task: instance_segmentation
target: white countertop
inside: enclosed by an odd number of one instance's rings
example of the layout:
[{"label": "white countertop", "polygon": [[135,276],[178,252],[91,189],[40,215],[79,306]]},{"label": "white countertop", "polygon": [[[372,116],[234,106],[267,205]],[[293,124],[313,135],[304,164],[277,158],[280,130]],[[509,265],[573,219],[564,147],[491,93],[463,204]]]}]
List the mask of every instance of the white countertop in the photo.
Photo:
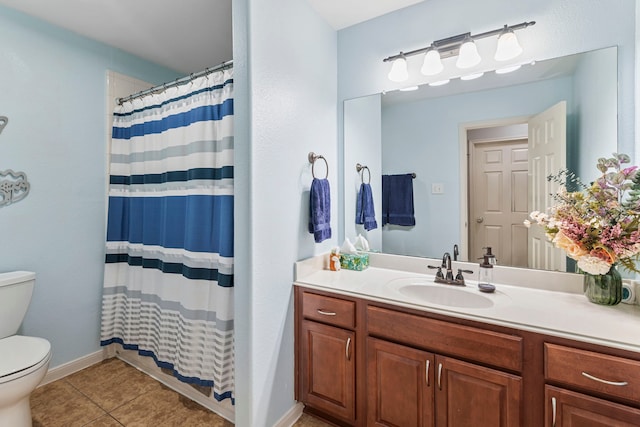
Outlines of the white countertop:
[{"label": "white countertop", "polygon": [[[543,285],[531,287],[496,283],[496,292],[488,294],[479,291],[474,280],[467,280],[467,286],[463,288],[450,285],[433,283],[434,276],[410,271],[376,267],[375,264],[388,266],[390,262],[378,262],[386,255],[376,255],[372,261],[372,266],[363,271],[331,271],[324,268],[323,255],[296,263],[296,285],[389,303],[400,306],[471,320],[536,332],[633,351],[640,352],[640,306],[624,304],[613,306],[603,306],[589,302],[583,294],[569,285],[569,292],[538,289]],[[458,307],[433,303],[399,291],[399,285],[412,285],[420,286],[437,286],[450,288],[488,298],[481,301],[485,307]],[[417,259],[418,263],[424,268],[428,261]],[[537,274],[527,270],[521,270],[521,274],[528,275]]]}]

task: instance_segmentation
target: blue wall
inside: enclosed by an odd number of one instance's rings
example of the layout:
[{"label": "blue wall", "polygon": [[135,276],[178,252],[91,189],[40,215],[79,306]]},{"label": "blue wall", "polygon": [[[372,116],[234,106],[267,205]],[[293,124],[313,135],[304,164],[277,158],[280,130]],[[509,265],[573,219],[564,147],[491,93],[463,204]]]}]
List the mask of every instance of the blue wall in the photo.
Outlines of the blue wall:
[{"label": "blue wall", "polygon": [[[336,137],[337,133],[337,34],[304,0],[234,0],[234,76],[237,105],[235,112],[236,200],[235,218],[236,400],[236,426],[273,426],[294,407],[294,360],[292,284],[294,262],[329,250],[337,241],[337,231],[332,238],[317,245],[308,231],[309,189],[312,178],[307,156],[310,151],[324,155],[328,161],[332,202],[338,198]],[[332,227],[336,225],[336,204],[332,203]],[[325,173],[321,163],[315,171]]]},{"label": "blue wall", "polygon": [[31,192],[24,200],[0,209],[0,271],[29,270],[37,273],[35,292],[20,333],[44,337],[53,344],[52,368],[99,350],[99,328],[104,254],[106,167],[106,73],[109,69],[154,83],[173,80],[177,77],[176,73],[120,51],[78,36],[0,6],[0,114],[9,117],[9,123],[0,136],[0,170],[10,169],[25,172],[31,184]]}]

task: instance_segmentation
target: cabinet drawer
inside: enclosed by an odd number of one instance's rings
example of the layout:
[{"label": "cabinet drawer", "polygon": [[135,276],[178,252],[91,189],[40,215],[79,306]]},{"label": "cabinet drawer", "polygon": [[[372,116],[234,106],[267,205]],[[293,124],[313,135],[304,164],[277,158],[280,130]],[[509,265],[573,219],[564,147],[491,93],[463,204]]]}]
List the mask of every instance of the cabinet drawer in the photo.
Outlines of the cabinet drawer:
[{"label": "cabinet drawer", "polygon": [[607,395],[635,401],[640,397],[640,361],[634,360],[547,343],[545,343],[545,380],[550,381],[555,381],[588,390],[599,392]]},{"label": "cabinet drawer", "polygon": [[501,368],[519,372],[522,370],[523,352],[522,337],[495,332],[441,321],[373,306],[368,306],[367,311],[367,322],[369,334],[447,355],[455,356]]},{"label": "cabinet drawer", "polygon": [[349,328],[355,328],[355,302],[332,297],[324,296],[307,292],[303,292],[302,299],[303,316],[308,319],[317,320],[329,324]]}]

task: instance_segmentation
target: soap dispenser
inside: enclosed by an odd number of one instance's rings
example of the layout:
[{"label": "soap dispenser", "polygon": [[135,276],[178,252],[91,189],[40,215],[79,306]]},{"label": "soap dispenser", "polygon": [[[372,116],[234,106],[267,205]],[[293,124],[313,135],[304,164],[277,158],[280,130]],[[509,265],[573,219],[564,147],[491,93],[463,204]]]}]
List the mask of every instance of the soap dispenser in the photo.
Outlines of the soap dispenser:
[{"label": "soap dispenser", "polygon": [[484,253],[482,261],[479,266],[479,270],[478,287],[480,291],[489,293],[495,291],[495,287],[493,284],[493,268],[496,263],[496,259],[492,252],[491,247],[485,247],[486,252]]}]

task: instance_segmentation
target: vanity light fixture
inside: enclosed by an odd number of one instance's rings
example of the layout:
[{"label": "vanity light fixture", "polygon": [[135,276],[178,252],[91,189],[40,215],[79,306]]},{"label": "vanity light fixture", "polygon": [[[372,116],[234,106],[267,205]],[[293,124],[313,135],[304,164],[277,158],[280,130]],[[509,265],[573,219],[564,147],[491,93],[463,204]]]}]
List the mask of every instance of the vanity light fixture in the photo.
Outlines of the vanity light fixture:
[{"label": "vanity light fixture", "polygon": [[407,65],[407,58],[421,54],[425,55],[421,71],[425,76],[435,76],[444,70],[443,59],[457,56],[456,67],[463,69],[472,68],[482,61],[475,44],[476,40],[494,36],[499,36],[494,59],[498,61],[507,61],[520,55],[523,50],[516,37],[515,31],[534,25],[536,21],[530,21],[493,30],[473,35],[469,33],[461,34],[443,39],[437,40],[425,47],[407,52],[401,52],[383,59],[383,62],[392,62],[391,70],[388,75],[389,79],[395,82],[406,81],[409,77]]}]

